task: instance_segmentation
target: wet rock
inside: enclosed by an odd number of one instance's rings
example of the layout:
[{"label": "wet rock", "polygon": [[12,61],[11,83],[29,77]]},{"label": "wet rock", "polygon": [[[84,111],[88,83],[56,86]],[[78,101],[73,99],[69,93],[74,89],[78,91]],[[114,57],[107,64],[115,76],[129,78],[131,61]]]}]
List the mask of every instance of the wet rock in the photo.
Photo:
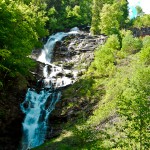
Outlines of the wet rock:
[{"label": "wet rock", "polygon": [[63,46],[59,48],[61,49],[59,50],[63,51],[67,51],[68,49],[68,48],[64,46],[63,48]]},{"label": "wet rock", "polygon": [[31,58],[35,60],[39,57],[40,54],[42,49],[35,49],[31,52],[33,53],[30,55],[30,59]]},{"label": "wet rock", "polygon": [[37,73],[35,75],[37,79],[38,80],[43,77],[43,67],[46,65],[44,63],[38,62],[37,61],[37,66],[35,70],[33,71]]},{"label": "wet rock", "polygon": [[61,72],[56,75],[58,77],[62,77],[64,74]]},{"label": "wet rock", "polygon": [[28,108],[29,104],[29,102],[25,102],[24,104],[23,102],[23,106],[26,110]]},{"label": "wet rock", "polygon": [[66,69],[72,70],[71,69],[74,65],[74,63],[72,62],[64,62],[63,64],[63,68]]},{"label": "wet rock", "polygon": [[48,74],[50,74],[52,69],[52,66],[50,65],[49,64],[47,68],[48,70]]},{"label": "wet rock", "polygon": [[60,47],[61,45],[61,41],[56,41],[55,47]]},{"label": "wet rock", "polygon": [[66,77],[71,78],[73,77],[73,74],[72,73],[68,73],[67,75],[66,73]]},{"label": "wet rock", "polygon": [[150,27],[147,27],[143,28],[133,28],[129,29],[134,33],[132,34],[136,37],[140,37],[139,36],[143,37],[147,35],[150,35]]}]

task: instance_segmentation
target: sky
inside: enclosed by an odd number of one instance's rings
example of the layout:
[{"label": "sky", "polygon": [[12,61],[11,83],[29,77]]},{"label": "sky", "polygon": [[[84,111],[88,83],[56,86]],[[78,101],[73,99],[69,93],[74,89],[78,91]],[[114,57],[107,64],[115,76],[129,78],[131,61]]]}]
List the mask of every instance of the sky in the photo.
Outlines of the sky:
[{"label": "sky", "polygon": [[140,6],[142,9],[144,13],[149,14],[150,14],[150,0],[128,0],[129,4],[129,14],[130,18],[133,18],[137,16],[137,12],[135,8],[136,6]]}]

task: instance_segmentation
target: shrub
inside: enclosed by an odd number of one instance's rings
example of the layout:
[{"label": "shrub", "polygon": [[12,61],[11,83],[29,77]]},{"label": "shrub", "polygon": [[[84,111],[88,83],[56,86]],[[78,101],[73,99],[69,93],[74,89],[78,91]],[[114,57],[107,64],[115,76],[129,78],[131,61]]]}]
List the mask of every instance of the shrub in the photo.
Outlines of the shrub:
[{"label": "shrub", "polygon": [[132,32],[128,32],[126,33],[125,33],[124,37],[122,39],[122,46],[121,50],[127,52],[129,54],[133,54],[137,52],[141,49],[142,45],[142,43],[140,39],[136,38],[134,38],[132,34],[130,33]]},{"label": "shrub", "polygon": [[150,47],[150,36],[146,36],[142,39],[143,47],[144,48]]},{"label": "shrub", "polygon": [[116,61],[115,54],[120,47],[120,44],[119,39],[117,35],[112,35],[107,39],[107,43],[106,41],[105,45],[99,47],[95,53],[95,59],[90,68],[90,70],[95,71],[96,69],[96,73],[101,76],[108,76],[113,75],[114,69],[115,71],[115,67]]},{"label": "shrub", "polygon": [[150,47],[145,47],[147,48],[143,48],[140,53],[140,60],[146,64],[146,65],[150,65]]}]

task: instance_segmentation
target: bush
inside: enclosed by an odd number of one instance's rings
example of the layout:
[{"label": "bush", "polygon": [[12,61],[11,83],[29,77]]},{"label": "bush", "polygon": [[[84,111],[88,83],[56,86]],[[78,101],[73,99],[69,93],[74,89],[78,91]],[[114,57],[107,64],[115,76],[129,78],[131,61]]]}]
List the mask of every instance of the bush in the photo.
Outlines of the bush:
[{"label": "bush", "polygon": [[147,48],[143,48],[140,53],[140,60],[146,64],[146,65],[150,65],[150,47],[145,47]]},{"label": "bush", "polygon": [[146,36],[142,39],[143,47],[144,48],[150,47],[150,36]]},{"label": "bush", "polygon": [[145,14],[142,16],[140,16],[135,19],[133,23],[133,27],[141,28],[144,27],[149,27],[150,25],[150,15],[149,14]]},{"label": "bush", "polygon": [[93,72],[93,70],[95,71],[96,69],[97,74],[103,76],[108,76],[112,75],[115,69],[115,65],[113,65],[117,63],[116,62],[115,54],[120,47],[120,44],[119,39],[117,35],[111,35],[107,40],[107,41],[104,46],[99,47],[95,53],[95,59],[91,66],[90,70]]},{"label": "bush", "polygon": [[142,47],[140,54],[139,52],[140,61],[146,64],[146,65],[150,65],[150,36],[147,36],[142,39],[143,45],[143,49]]},{"label": "bush", "polygon": [[122,46],[121,50],[129,54],[133,54],[137,52],[141,49],[142,45],[142,43],[140,39],[136,38],[134,38],[132,34],[130,34],[132,33],[127,31],[125,34],[124,36],[123,34],[122,42]]},{"label": "bush", "polygon": [[115,50],[119,50],[120,48],[120,44],[119,40],[118,35],[114,34],[110,36],[109,37],[105,45],[105,47],[111,48]]},{"label": "bush", "polygon": [[[149,99],[150,81],[150,77],[149,75],[150,71],[150,67],[145,67],[144,65],[140,64],[141,65],[136,65],[132,66],[132,73],[127,74],[129,77],[124,81],[126,81],[121,90],[120,88],[121,93],[118,97],[119,114],[124,117],[126,117],[126,121],[124,127],[123,125],[124,131],[125,135],[126,133],[127,139],[127,145],[136,148],[137,149],[147,149],[148,147],[148,138],[149,140],[148,133],[149,111]],[[136,143],[135,147],[133,145],[131,146],[132,142],[135,144]]]}]

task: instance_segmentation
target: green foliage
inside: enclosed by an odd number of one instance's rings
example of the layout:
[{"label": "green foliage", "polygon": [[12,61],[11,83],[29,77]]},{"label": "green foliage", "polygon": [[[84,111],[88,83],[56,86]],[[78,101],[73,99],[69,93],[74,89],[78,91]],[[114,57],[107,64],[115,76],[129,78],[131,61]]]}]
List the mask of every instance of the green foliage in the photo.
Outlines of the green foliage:
[{"label": "green foliage", "polygon": [[93,3],[92,15],[91,32],[93,34],[98,34],[103,33],[109,35],[114,34],[118,34],[120,28],[124,28],[126,26],[126,22],[128,15],[128,11],[127,6],[128,2],[126,0],[122,0],[118,2],[119,1],[107,0],[94,0]]},{"label": "green foliage", "polygon": [[117,18],[118,18],[123,15],[122,14],[120,11],[118,14],[114,14],[114,13],[116,10],[118,5],[113,5],[105,4],[103,8],[102,7],[101,17],[100,15],[101,19],[101,23],[100,26],[101,32],[106,34],[108,35],[112,34],[117,33],[119,28],[120,28],[120,25],[118,21],[117,22]]},{"label": "green foliage", "polygon": [[144,14],[144,13],[141,7],[140,6],[136,6],[137,14],[137,16],[140,16]]},{"label": "green foliage", "polygon": [[101,7],[102,9],[103,3],[101,0],[97,1],[99,0],[93,0],[92,11],[92,16],[91,29],[90,29],[92,34],[96,34],[100,33],[99,27],[98,27],[100,20],[100,16],[99,18],[100,12]]},{"label": "green foliage", "polygon": [[143,44],[143,48],[147,48],[150,47],[150,36],[145,36],[142,40]]},{"label": "green foliage", "polygon": [[5,61],[7,58],[8,60],[11,55],[11,52],[5,49],[1,49],[0,52],[1,50],[0,57],[1,63],[0,66],[0,70],[3,71],[11,71],[6,67],[8,66],[5,66],[2,62],[6,62]]},{"label": "green foliage", "polygon": [[112,4],[114,5],[106,4],[104,5],[101,11],[100,18],[101,18],[101,22],[99,28],[100,28],[102,33],[104,33],[108,35],[114,34],[118,34],[119,33],[119,29],[123,26],[125,25],[125,21],[127,18],[126,14],[124,17],[124,12],[122,8],[123,6],[124,8],[124,4],[127,8],[126,3],[122,3],[123,2],[125,1],[121,1],[121,6],[120,3],[120,2]]},{"label": "green foliage", "polygon": [[78,1],[69,0],[65,0],[57,2],[53,0],[49,1],[47,1],[48,9],[49,9],[48,12],[49,22],[47,26],[48,26],[50,32],[55,32],[58,30],[62,30],[71,28],[75,26],[88,25],[91,23],[91,12],[92,0],[85,0],[81,1],[77,0]]},{"label": "green foliage", "polygon": [[143,38],[143,48],[141,50],[140,54],[139,54],[141,62],[143,62],[147,65],[150,65],[150,36],[147,36]]},{"label": "green foliage", "polygon": [[78,24],[78,22],[79,24],[82,18],[81,15],[81,11],[80,6],[75,5],[72,9],[70,6],[67,6],[66,8],[66,12],[67,16],[66,17],[67,20],[66,24],[70,22],[70,26],[72,27]]},{"label": "green foliage", "polygon": [[148,74],[150,73],[150,69],[148,66],[148,68],[140,64],[135,67],[133,65],[134,72],[131,74],[130,72],[129,78],[126,78],[123,87],[122,85],[122,90],[120,89],[122,92],[118,99],[119,105],[118,103],[119,109],[119,113],[122,116],[126,117],[126,121],[124,127],[124,131],[126,135],[128,138],[128,143],[127,141],[128,146],[132,146],[132,141],[137,143],[136,146],[137,149],[147,149],[148,147],[148,132],[149,112],[149,106],[148,108],[149,102],[149,97],[150,79]]},{"label": "green foliage", "polygon": [[148,14],[143,14],[145,15],[139,16],[133,21],[133,27],[140,28],[145,27],[149,27],[150,25],[150,15]]},{"label": "green foliage", "polygon": [[28,5],[27,5],[22,2],[11,0],[6,0],[8,1],[2,0],[4,1],[0,1],[0,27],[1,25],[0,34],[0,65],[1,71],[0,75],[1,79],[0,78],[1,82],[8,76],[14,77],[15,76],[19,73],[23,74],[24,75],[28,73],[29,69],[29,68],[33,66],[33,62],[27,57],[31,52],[33,48],[41,46],[40,42],[39,44],[39,39],[46,35],[47,33],[45,29],[44,30],[45,24],[46,20],[47,22],[47,17],[45,17],[45,12],[40,8],[32,3]]},{"label": "green foliage", "polygon": [[92,16],[91,29],[90,29],[92,34],[100,34],[100,30],[99,25],[101,21],[100,18],[101,20],[100,16],[101,10],[102,9],[104,4],[107,3],[108,4],[112,4],[113,2],[113,0],[93,0],[92,11]]},{"label": "green foliage", "polygon": [[122,35],[122,46],[121,50],[129,54],[132,54],[139,51],[141,49],[142,45],[142,43],[140,39],[133,37],[132,33],[129,31],[122,33],[125,35]]},{"label": "green foliage", "polygon": [[109,36],[109,39],[108,37],[106,44],[105,42],[105,47],[111,48],[115,50],[119,50],[120,48],[120,44],[119,37],[117,35],[113,34],[114,35]]},{"label": "green foliage", "polygon": [[50,25],[49,25],[52,31],[57,29],[58,27],[57,23],[58,25],[58,20],[55,16],[57,15],[57,12],[54,6],[52,7],[48,10],[48,14],[47,14],[49,18],[49,21]]},{"label": "green foliage", "polygon": [[118,49],[119,49],[120,45],[119,40],[117,35],[113,35],[111,36],[110,36],[104,46],[103,46],[98,49],[97,50],[95,54],[95,59],[91,66],[91,70],[93,70],[90,72],[97,70],[97,72],[98,74],[103,76],[112,75],[115,70],[115,65],[114,65],[116,62],[115,54]]},{"label": "green foliage", "polygon": [[93,147],[94,146],[97,139],[97,135],[96,132],[92,129],[93,128],[87,125],[78,125],[77,127],[76,125],[74,129],[73,127],[73,133],[77,140],[79,145],[80,145],[80,147],[78,146],[79,149],[86,149],[90,148],[89,149]]},{"label": "green foliage", "polygon": [[[121,24],[121,28],[126,28],[128,24],[128,20],[129,22],[128,18],[129,14],[128,7],[128,0],[120,0],[119,5],[120,3],[121,8],[120,6],[120,10],[123,12],[123,16],[122,19],[120,23]],[[115,1],[118,2],[117,0]]]},{"label": "green foliage", "polygon": [[[104,136],[101,140],[101,148],[106,149],[104,148],[113,149],[135,149],[133,148],[140,149],[148,149],[149,145],[148,141],[149,139],[148,127],[149,121],[149,99],[150,77],[149,79],[150,68],[147,64],[145,65],[141,62],[136,55],[132,58],[133,60],[129,63],[128,61],[128,66],[124,66],[117,68],[116,73],[108,78],[108,82],[105,83],[106,90],[106,94],[100,102],[97,110],[95,110],[94,115],[90,117],[89,122],[95,125],[109,116],[113,115],[113,113],[116,109],[120,117],[121,121],[113,125],[108,121],[108,127],[109,128],[105,127],[105,131],[100,134]],[[142,54],[142,50],[139,54],[141,56]],[[102,59],[98,61],[103,61]],[[146,56],[149,58],[149,55]]]}]

